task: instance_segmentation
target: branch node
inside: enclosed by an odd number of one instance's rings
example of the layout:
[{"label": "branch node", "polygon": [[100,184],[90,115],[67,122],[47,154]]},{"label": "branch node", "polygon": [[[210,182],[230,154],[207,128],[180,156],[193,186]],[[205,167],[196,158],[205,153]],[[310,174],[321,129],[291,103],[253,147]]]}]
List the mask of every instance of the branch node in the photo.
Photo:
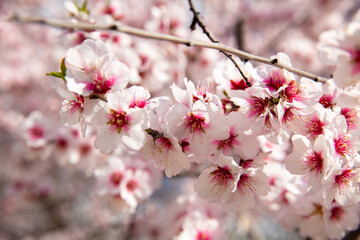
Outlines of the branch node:
[{"label": "branch node", "polygon": [[115,24],[111,26],[110,25],[109,30],[114,30],[114,31],[118,30],[118,28],[116,24]]},{"label": "branch node", "polygon": [[269,62],[272,64],[277,64],[278,63],[278,59],[276,58],[274,59],[273,59]]}]

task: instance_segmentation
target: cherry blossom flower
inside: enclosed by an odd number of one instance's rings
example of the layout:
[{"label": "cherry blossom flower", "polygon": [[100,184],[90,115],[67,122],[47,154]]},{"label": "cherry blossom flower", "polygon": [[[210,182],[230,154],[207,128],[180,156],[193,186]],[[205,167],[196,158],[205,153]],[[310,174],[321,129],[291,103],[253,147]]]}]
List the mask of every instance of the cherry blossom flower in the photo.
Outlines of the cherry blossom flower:
[{"label": "cherry blossom flower", "polygon": [[150,180],[150,176],[149,173],[140,169],[129,169],[124,172],[124,176],[119,185],[120,193],[121,197],[125,200],[127,204],[134,208],[136,207],[138,203],[149,197],[152,192],[152,189],[149,184]]},{"label": "cherry blossom flower", "polygon": [[92,95],[103,95],[107,93],[125,88],[128,82],[129,74],[129,70],[126,65],[118,61],[113,53],[109,52],[106,45],[100,40],[93,41],[89,39],[84,41],[81,45],[68,49],[66,56],[66,65],[67,69],[66,74],[66,82],[68,90],[86,97]]},{"label": "cherry blossom flower", "polygon": [[112,195],[116,195],[120,194],[120,185],[122,182],[124,178],[125,174],[125,166],[121,159],[115,157],[111,157],[107,159],[107,161],[108,165],[102,168],[100,168],[96,169],[94,173],[97,179],[98,185],[98,191],[100,195],[110,194]]},{"label": "cherry blossom flower", "polygon": [[286,169],[293,174],[304,175],[308,178],[308,181],[310,193],[314,194],[321,189],[331,170],[333,164],[336,160],[331,156],[330,151],[331,142],[325,136],[321,135],[315,140],[313,144],[305,137],[301,135],[294,135],[292,138],[292,142],[294,149],[294,151],[286,157],[285,162]]},{"label": "cherry blossom flower", "polygon": [[342,206],[347,206],[358,203],[360,200],[360,188],[359,190],[360,169],[351,165],[354,165],[350,163],[343,166],[335,165],[336,167],[332,172],[330,177],[326,184],[326,188],[324,194],[326,207],[329,208],[331,204],[334,200]]},{"label": "cherry blossom flower", "polygon": [[145,139],[145,133],[144,129],[146,129],[148,123],[146,110],[133,105],[134,101],[138,106],[145,106],[141,101],[147,101],[141,97],[143,96],[136,96],[131,89],[118,92],[109,93],[107,96],[107,103],[100,102],[94,111],[94,114],[91,118],[91,122],[100,126],[97,137],[94,143],[96,148],[99,148],[102,153],[109,153],[116,149],[121,142],[122,142],[131,149],[138,150],[142,147]]},{"label": "cherry blossom flower", "polygon": [[338,87],[342,88],[353,85],[357,83],[359,79],[360,64],[359,63],[359,50],[357,44],[359,31],[360,31],[360,22],[351,22],[345,29],[339,30],[330,30],[325,32],[320,35],[320,42],[318,46],[319,52],[319,57],[321,61],[325,64],[336,65],[336,69],[333,75],[335,83]]},{"label": "cherry blossom flower", "polygon": [[236,163],[231,157],[220,155],[216,160],[217,166],[211,167],[203,171],[194,185],[194,188],[201,198],[205,198],[207,200],[211,202],[216,201],[220,201],[224,196],[225,192],[234,192],[237,187],[236,185],[239,179],[240,175],[243,171]]},{"label": "cherry blossom flower", "polygon": [[180,234],[176,237],[175,238],[176,240],[197,239],[221,239],[222,236],[220,230],[219,221],[216,219],[205,216],[198,211],[197,211],[187,216],[183,224],[183,228]]},{"label": "cherry blossom flower", "polygon": [[37,111],[35,111],[30,114],[24,121],[23,125],[23,129],[24,139],[26,140],[26,144],[30,147],[34,148],[38,148],[45,147],[46,144],[53,138],[56,128],[55,126],[51,126],[51,121],[48,120],[41,112]]},{"label": "cherry blossom flower", "polygon": [[269,190],[269,177],[263,172],[262,168],[264,164],[262,159],[268,155],[268,153],[263,153],[257,155],[254,159],[250,159],[244,160],[240,159],[239,166],[245,170],[242,172],[236,185],[236,191],[227,191],[221,199],[221,203],[225,209],[233,211],[246,210],[253,208],[255,205],[255,197],[259,196],[263,196],[267,194]]}]

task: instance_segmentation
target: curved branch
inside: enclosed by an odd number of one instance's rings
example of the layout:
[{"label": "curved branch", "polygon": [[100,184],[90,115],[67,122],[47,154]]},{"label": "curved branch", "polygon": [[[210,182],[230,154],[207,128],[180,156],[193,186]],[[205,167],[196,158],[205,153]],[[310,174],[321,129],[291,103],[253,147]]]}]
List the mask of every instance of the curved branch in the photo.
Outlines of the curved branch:
[{"label": "curved branch", "polygon": [[[211,42],[215,43],[219,43],[219,41],[215,40],[207,29],[205,25],[200,19],[198,14],[200,13],[198,12],[197,12],[193,4],[192,0],[187,0],[189,1],[190,9],[193,13],[193,18],[191,26],[190,25],[191,30],[195,30],[195,27],[197,23],[203,31],[204,34],[208,37]],[[250,88],[251,85],[248,80],[248,79],[242,71],[240,67],[231,55],[223,51],[219,51],[222,53],[228,58],[232,61],[235,66],[245,81],[248,87],[249,86]]]},{"label": "curved branch", "polygon": [[26,16],[14,14],[7,19],[10,21],[14,21],[28,23],[36,23],[64,29],[91,30],[101,30],[116,31],[140,37],[182,44],[189,46],[196,46],[214,49],[238,56],[240,58],[244,61],[252,61],[274,66],[280,68],[284,69],[297,75],[311,79],[315,81],[323,83],[330,79],[322,77],[316,75],[294,67],[280,63],[275,59],[270,59],[263,57],[254,55],[225,45],[220,43],[216,43],[192,40],[174,36],[172,35],[153,32],[148,31],[124,25],[118,22],[116,22],[109,24],[97,24],[78,22],[69,20],[45,18],[36,16]]}]

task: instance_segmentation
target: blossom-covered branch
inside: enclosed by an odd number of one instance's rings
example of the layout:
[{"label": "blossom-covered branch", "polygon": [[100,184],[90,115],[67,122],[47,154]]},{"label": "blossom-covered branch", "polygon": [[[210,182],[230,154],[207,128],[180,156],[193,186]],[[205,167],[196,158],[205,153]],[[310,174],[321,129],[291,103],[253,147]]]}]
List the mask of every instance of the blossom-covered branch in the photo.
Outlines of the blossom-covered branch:
[{"label": "blossom-covered branch", "polygon": [[103,30],[116,31],[140,37],[183,44],[189,46],[195,46],[209,48],[235,55],[246,61],[252,61],[266,64],[281,68],[300,76],[308,78],[318,82],[325,83],[328,79],[285,64],[279,62],[277,58],[271,59],[254,55],[228,46],[220,43],[212,43],[187,39],[167,34],[152,32],[124,25],[118,22],[114,22],[110,24],[102,24],[78,22],[60,19],[47,18],[36,16],[29,16],[13,14],[8,19],[9,21],[13,21],[42,24],[55,27],[68,29],[89,30]]}]

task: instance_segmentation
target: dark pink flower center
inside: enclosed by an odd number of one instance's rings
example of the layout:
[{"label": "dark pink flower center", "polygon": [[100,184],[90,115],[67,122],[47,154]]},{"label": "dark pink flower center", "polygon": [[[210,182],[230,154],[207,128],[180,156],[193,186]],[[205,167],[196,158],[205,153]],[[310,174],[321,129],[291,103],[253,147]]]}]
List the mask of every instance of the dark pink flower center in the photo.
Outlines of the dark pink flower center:
[{"label": "dark pink flower center", "polygon": [[291,104],[294,100],[298,101],[302,99],[303,99],[302,94],[302,92],[299,85],[297,84],[296,84],[295,80],[292,80],[289,84],[289,86],[283,91],[283,95],[285,96],[286,101],[291,102]]},{"label": "dark pink flower center", "polygon": [[115,132],[115,131],[120,134],[123,128],[128,129],[129,119],[126,112],[124,111],[116,111],[112,109],[110,111],[110,114],[108,114],[109,119],[110,119],[107,123],[108,126]]},{"label": "dark pink flower center", "polygon": [[340,221],[342,218],[345,212],[345,211],[342,207],[338,206],[331,208],[331,213],[330,220],[335,221]]},{"label": "dark pink flower center", "polygon": [[291,123],[296,119],[299,117],[292,112],[293,108],[286,108],[284,112],[283,119],[282,117],[282,122],[286,124]]},{"label": "dark pink flower center", "polygon": [[126,185],[127,190],[130,192],[132,192],[138,188],[138,184],[136,180],[132,179],[128,181]]},{"label": "dark pink flower center", "polygon": [[191,134],[192,133],[199,132],[205,133],[206,121],[205,123],[206,119],[204,117],[200,116],[196,116],[196,115],[192,113],[191,112],[187,118],[187,125],[190,129]]},{"label": "dark pink flower center", "polygon": [[336,104],[332,103],[334,96],[325,94],[324,93],[320,99],[319,98],[319,103],[325,107],[323,108],[330,108],[334,106]]},{"label": "dark pink flower center", "polygon": [[359,123],[359,119],[358,114],[356,109],[350,108],[343,108],[341,109],[341,113],[345,118],[347,123],[348,129],[353,130],[358,128]]},{"label": "dark pink flower center", "polygon": [[88,89],[93,91],[93,94],[106,94],[111,88],[114,84],[115,82],[115,78],[111,77],[105,78],[102,74],[98,73],[96,73],[93,78],[93,80],[91,84],[90,82],[87,86]]},{"label": "dark pink flower center", "polygon": [[247,174],[242,174],[240,177],[240,178],[237,184],[237,189],[242,192],[248,190],[246,189],[255,190],[251,183],[251,176]]},{"label": "dark pink flower center", "polygon": [[305,155],[305,161],[303,161],[305,169],[308,169],[310,173],[316,172],[314,173],[318,174],[321,173],[323,169],[323,160],[321,156],[321,152],[315,152],[313,151]]},{"label": "dark pink flower center", "polygon": [[310,135],[310,136],[314,138],[318,136],[319,135],[323,134],[323,126],[325,125],[320,119],[316,118],[314,118],[314,119],[307,122],[308,132]]},{"label": "dark pink flower center", "polygon": [[253,166],[254,166],[254,160],[250,159],[247,160],[241,159],[239,163],[239,166],[244,167],[242,168],[247,169]]},{"label": "dark pink flower center", "polygon": [[236,139],[236,137],[239,135],[234,134],[230,134],[229,138],[222,140],[215,140],[214,142],[217,146],[217,150],[223,150],[225,152],[232,149],[234,144],[239,144],[239,143]]},{"label": "dark pink flower center", "polygon": [[258,117],[265,112],[269,102],[268,98],[264,99],[252,96],[248,101],[248,102],[250,106],[250,110],[249,108],[250,114],[249,112],[249,117],[254,117],[252,116]]},{"label": "dark pink flower center", "polygon": [[213,171],[210,173],[211,179],[211,181],[210,182],[214,184],[216,186],[224,187],[228,185],[229,181],[232,181],[233,179],[233,178],[232,174],[227,166],[223,167],[217,166],[217,169]]},{"label": "dark pink flower center", "polygon": [[335,182],[340,189],[351,186],[350,185],[350,184],[352,177],[353,174],[352,173],[353,170],[351,169],[347,169],[340,174],[335,176]]},{"label": "dark pink flower center", "polygon": [[110,181],[113,185],[117,186],[121,184],[120,183],[123,177],[123,174],[119,171],[117,171],[113,173],[110,176]]},{"label": "dark pink flower center", "polygon": [[287,83],[287,80],[285,76],[283,75],[281,70],[274,70],[269,74],[269,78],[265,79],[264,81],[267,87],[271,90],[272,90],[276,91]]},{"label": "dark pink flower center", "polygon": [[340,155],[345,157],[346,155],[350,154],[351,150],[351,141],[345,136],[339,136],[338,138],[334,139],[334,141],[335,151]]},{"label": "dark pink flower center", "polygon": [[56,146],[60,149],[65,150],[68,146],[68,142],[65,138],[61,137],[57,139],[56,142]]},{"label": "dark pink flower center", "polygon": [[146,94],[144,94],[142,95],[133,96],[135,97],[132,100],[132,101],[129,106],[131,108],[136,108],[134,107],[143,108],[147,105],[148,102],[147,101],[148,99]]},{"label": "dark pink flower center", "polygon": [[28,129],[28,133],[29,133],[31,139],[34,140],[34,141],[44,137],[44,129],[38,126],[33,126],[32,128]]},{"label": "dark pink flower center", "polygon": [[158,144],[159,143],[162,150],[163,148],[166,152],[172,149],[173,147],[173,145],[169,139],[165,137],[161,137],[157,139],[156,140],[156,144]]},{"label": "dark pink flower center", "polygon": [[211,239],[207,233],[203,231],[198,231],[196,238],[196,240],[211,240]]}]

